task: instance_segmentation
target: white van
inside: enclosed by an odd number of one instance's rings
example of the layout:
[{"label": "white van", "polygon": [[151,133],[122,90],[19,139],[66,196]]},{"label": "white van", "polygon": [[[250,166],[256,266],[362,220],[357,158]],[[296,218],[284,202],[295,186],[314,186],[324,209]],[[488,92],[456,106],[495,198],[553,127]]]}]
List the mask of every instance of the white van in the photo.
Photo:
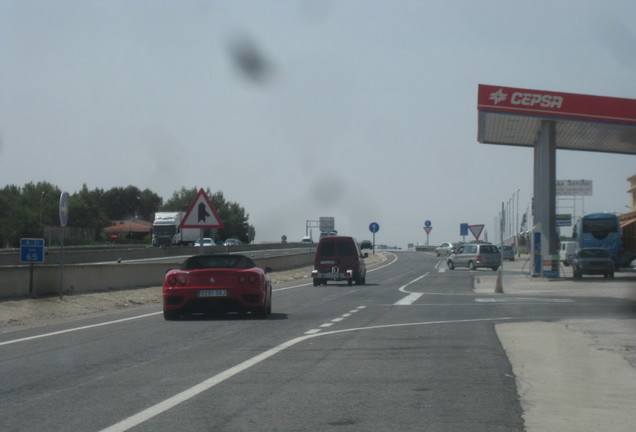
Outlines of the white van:
[{"label": "white van", "polygon": [[561,246],[559,252],[559,259],[565,266],[569,266],[570,262],[569,261],[571,257],[575,254],[576,250],[576,242],[572,241],[562,241]]}]

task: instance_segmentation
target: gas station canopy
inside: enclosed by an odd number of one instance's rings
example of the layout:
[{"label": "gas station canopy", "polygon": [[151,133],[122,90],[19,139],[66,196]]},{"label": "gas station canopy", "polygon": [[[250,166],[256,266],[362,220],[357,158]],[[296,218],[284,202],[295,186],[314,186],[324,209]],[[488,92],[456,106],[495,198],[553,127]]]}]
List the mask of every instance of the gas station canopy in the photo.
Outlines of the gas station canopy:
[{"label": "gas station canopy", "polygon": [[636,100],[576,94],[485,85],[479,85],[478,96],[478,142],[483,143],[533,147],[537,142],[542,120],[553,120],[556,125],[556,148],[561,149],[628,154],[636,154]]}]

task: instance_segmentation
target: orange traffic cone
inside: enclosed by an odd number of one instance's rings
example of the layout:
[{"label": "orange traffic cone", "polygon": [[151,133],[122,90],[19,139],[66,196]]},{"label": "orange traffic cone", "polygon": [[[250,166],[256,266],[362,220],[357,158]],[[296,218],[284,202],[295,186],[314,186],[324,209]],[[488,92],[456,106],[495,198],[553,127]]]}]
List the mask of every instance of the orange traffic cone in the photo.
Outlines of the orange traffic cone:
[{"label": "orange traffic cone", "polygon": [[502,276],[502,267],[500,266],[497,273],[497,276],[495,288],[495,293],[503,293]]}]

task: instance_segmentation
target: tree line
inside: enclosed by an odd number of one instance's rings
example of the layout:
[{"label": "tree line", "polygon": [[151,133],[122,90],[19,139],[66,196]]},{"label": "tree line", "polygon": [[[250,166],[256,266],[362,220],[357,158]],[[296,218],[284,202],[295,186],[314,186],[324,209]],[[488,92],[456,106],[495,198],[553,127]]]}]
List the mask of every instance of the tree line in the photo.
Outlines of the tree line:
[{"label": "tree line", "polygon": [[[141,190],[135,186],[117,187],[107,190],[96,188],[90,191],[85,183],[80,190],[69,195],[68,227],[86,229],[92,237],[79,242],[98,243],[107,240],[102,230],[117,221],[141,219],[148,221],[153,220],[156,211],[186,211],[195,198],[199,189],[195,187],[190,189],[183,187],[174,193],[167,201],[149,189]],[[59,200],[62,192],[59,187],[47,182],[28,183],[21,187],[14,185],[7,185],[0,190],[0,247],[19,247],[21,238],[43,238],[46,227],[59,227]],[[224,225],[224,229],[218,229],[216,234],[219,239],[236,238],[243,242],[249,242],[250,232],[253,239],[255,229],[248,224],[249,216],[238,203],[227,201],[220,190],[212,194],[207,187],[206,192]]]}]

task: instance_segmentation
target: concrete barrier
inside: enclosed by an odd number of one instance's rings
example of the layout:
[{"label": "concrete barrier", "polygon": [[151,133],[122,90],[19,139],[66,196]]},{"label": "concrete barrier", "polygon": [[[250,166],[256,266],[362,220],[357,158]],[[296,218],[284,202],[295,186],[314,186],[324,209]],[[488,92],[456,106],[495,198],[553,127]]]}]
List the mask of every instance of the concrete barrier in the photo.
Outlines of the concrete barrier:
[{"label": "concrete barrier", "polygon": [[[63,269],[63,281],[64,293],[79,293],[112,289],[129,289],[162,285],[163,277],[167,270],[180,267],[175,263],[124,263],[92,264],[66,264]],[[0,287],[0,298],[14,298],[18,297],[58,295],[60,287],[60,265],[34,265],[32,294],[29,291],[30,265],[0,267],[0,279],[3,283]],[[270,267],[275,271],[279,271],[311,265],[314,257],[314,253],[300,253],[298,254],[275,256],[254,259],[256,265],[262,268]]]}]

